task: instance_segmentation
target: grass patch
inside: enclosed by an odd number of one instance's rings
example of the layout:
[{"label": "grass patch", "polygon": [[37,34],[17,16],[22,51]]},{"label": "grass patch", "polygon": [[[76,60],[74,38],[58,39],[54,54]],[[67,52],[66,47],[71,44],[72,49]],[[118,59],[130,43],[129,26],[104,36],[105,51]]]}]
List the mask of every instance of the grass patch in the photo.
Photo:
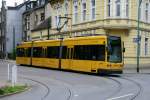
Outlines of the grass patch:
[{"label": "grass patch", "polygon": [[23,91],[28,87],[26,86],[13,86],[15,87],[10,86],[6,86],[1,88],[0,89],[0,95],[6,95],[15,93]]}]

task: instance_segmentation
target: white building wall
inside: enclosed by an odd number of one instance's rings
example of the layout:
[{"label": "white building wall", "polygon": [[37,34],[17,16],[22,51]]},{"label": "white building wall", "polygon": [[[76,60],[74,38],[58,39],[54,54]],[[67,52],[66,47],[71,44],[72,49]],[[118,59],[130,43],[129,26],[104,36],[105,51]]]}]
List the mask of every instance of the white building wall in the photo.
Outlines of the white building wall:
[{"label": "white building wall", "polygon": [[15,46],[19,43],[21,42],[22,38],[22,14],[25,10],[25,6],[21,7],[21,8],[17,10],[18,9],[14,10],[9,10],[8,8],[7,13],[7,18],[6,16],[7,20],[6,29],[7,30],[6,35],[6,41],[7,39],[6,44],[6,49],[7,53],[12,53],[13,49],[13,27],[15,30]]}]

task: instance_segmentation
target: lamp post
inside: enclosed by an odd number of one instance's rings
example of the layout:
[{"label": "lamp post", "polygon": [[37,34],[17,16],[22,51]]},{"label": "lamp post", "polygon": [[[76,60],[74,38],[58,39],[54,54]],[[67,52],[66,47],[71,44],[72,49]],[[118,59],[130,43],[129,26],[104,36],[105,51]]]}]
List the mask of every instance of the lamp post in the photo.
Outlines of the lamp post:
[{"label": "lamp post", "polygon": [[138,19],[137,32],[137,73],[139,73],[139,67],[140,53],[140,40],[141,42],[140,33],[140,16],[141,10],[140,9],[142,1],[143,0],[138,0]]},{"label": "lamp post", "polygon": [[[63,34],[61,34],[61,31],[66,24],[67,24],[69,19],[72,19],[68,17],[59,17],[59,21],[57,27],[57,31],[59,32],[60,36],[60,41],[59,54],[59,69],[61,69],[61,62],[62,56],[63,44],[62,45],[63,41]],[[66,20],[61,26],[61,19],[66,19]]]}]

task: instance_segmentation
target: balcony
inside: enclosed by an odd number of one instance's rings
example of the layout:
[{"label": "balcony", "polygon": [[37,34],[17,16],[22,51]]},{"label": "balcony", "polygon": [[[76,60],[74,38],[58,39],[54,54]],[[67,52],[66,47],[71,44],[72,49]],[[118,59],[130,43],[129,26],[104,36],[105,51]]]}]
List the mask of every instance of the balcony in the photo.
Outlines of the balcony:
[{"label": "balcony", "polygon": [[104,29],[130,29],[131,27],[131,20],[129,19],[104,19],[103,25],[104,23]]},{"label": "balcony", "polygon": [[[137,27],[137,20],[133,19],[104,19],[104,29],[129,29],[133,28],[136,29]],[[144,30],[150,31],[149,26],[150,28],[150,23],[146,23],[141,21],[140,23],[140,27],[143,31]]]},{"label": "balcony", "polygon": [[[116,18],[112,19],[108,18],[110,19],[105,19],[90,21],[85,22],[76,24],[73,24],[72,29],[73,30],[81,31],[82,30],[86,30],[97,29],[101,28],[107,30],[114,30],[112,29],[117,30],[129,30],[134,28],[135,30],[137,27],[137,20],[129,19],[126,18],[122,19]],[[150,28],[150,23],[146,23],[142,22],[140,24],[141,29],[144,30],[150,31],[149,26]]]}]

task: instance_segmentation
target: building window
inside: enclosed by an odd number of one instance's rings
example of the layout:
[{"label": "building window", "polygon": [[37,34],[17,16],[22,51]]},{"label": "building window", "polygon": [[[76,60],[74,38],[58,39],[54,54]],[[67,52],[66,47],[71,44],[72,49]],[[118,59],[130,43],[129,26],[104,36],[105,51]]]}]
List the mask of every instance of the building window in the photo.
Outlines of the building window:
[{"label": "building window", "polygon": [[145,38],[145,55],[148,55],[148,38]]},{"label": "building window", "polygon": [[121,5],[120,0],[116,0],[115,4],[116,2],[116,16],[120,16],[121,14]]},{"label": "building window", "polygon": [[129,0],[126,0],[126,17],[129,17]]},{"label": "building window", "polygon": [[45,4],[45,0],[37,0],[37,5],[40,6]]},{"label": "building window", "polygon": [[41,0],[41,5],[44,5],[45,4],[45,0]]},{"label": "building window", "polygon": [[95,19],[95,0],[91,0],[91,19]]},{"label": "building window", "polygon": [[74,20],[74,23],[77,23],[78,21],[78,1],[76,0],[74,0],[73,4],[74,6],[73,13],[74,11],[74,18],[73,16]]},{"label": "building window", "polygon": [[26,29],[29,30],[30,30],[30,16],[29,14],[26,18]]},{"label": "building window", "polygon": [[86,1],[84,2],[82,2],[82,20],[85,21],[86,19]]},{"label": "building window", "polygon": [[41,13],[41,20],[42,22],[45,18],[45,17],[44,13]]},{"label": "building window", "polygon": [[108,6],[107,4],[108,8],[108,14],[107,12],[109,18],[111,15],[111,0],[108,0]]},{"label": "building window", "polygon": [[35,15],[35,23],[39,22],[38,21],[38,15]]},{"label": "building window", "polygon": [[58,25],[61,25],[60,17],[62,16],[59,15],[57,16],[55,16],[55,27],[58,27]]},{"label": "building window", "polygon": [[57,28],[58,22],[58,16],[55,16],[55,25]]},{"label": "building window", "polygon": [[[68,17],[68,7],[69,9],[68,4],[66,1],[65,6],[65,17]],[[64,29],[66,32],[67,28],[67,24],[65,24]]]},{"label": "building window", "polygon": [[146,3],[145,15],[146,23],[148,20],[148,13],[149,9],[148,11],[149,5],[150,4]]}]

